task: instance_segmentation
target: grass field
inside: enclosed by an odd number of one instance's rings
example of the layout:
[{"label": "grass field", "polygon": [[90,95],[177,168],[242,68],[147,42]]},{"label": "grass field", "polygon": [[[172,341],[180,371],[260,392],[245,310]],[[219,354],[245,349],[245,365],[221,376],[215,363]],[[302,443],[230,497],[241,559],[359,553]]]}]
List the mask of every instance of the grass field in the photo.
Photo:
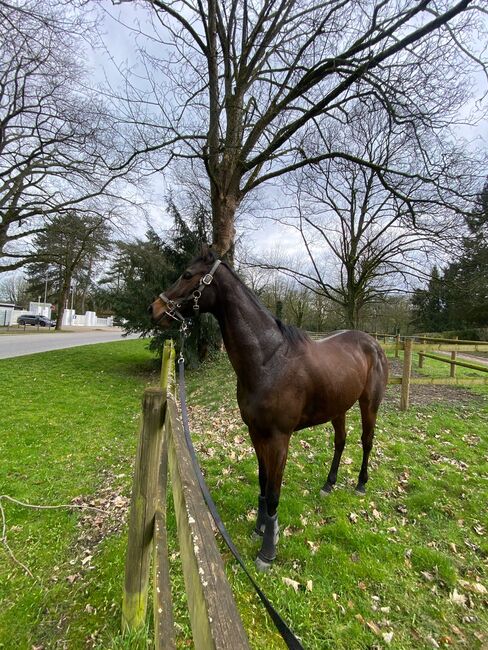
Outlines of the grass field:
[{"label": "grass field", "polygon": [[[307,430],[293,437],[279,511],[281,530],[278,560],[270,573],[257,579],[308,649],[486,647],[488,584],[486,530],[488,422],[488,389],[436,389],[413,386],[413,408],[405,414],[398,411],[398,388],[391,390],[379,420],[366,498],[357,497],[353,490],[360,462],[357,410],[348,419],[350,431],[336,490],[324,501],[318,495],[332,456],[331,426]],[[125,341],[0,361],[2,416],[0,424],[0,493],[36,504],[88,504],[109,513],[65,510],[30,510],[5,502],[8,542],[16,558],[30,569],[32,578],[0,548],[0,649],[88,648],[113,649],[150,647],[147,630],[128,638],[119,636],[121,590],[126,539],[125,519],[130,486],[141,394],[146,383],[155,383],[157,369],[142,341]],[[205,474],[227,527],[251,568],[258,547],[250,538],[257,499],[256,459],[235,404],[235,379],[226,358],[218,358],[187,377],[192,426]],[[228,573],[253,648],[271,649],[284,647],[242,574],[222,546]],[[191,647],[176,546],[172,543],[171,552],[175,582],[179,647]],[[448,365],[425,360],[424,374],[448,374]]]},{"label": "grass field", "polygon": [[155,369],[155,363],[142,341],[124,341],[77,348],[0,361],[0,377],[2,412],[0,428],[0,492],[33,504],[90,504],[112,514],[109,518],[96,511],[82,513],[68,510],[35,511],[4,502],[7,524],[8,542],[17,559],[31,571],[33,578],[9,559],[0,548],[0,649],[119,647],[118,635],[125,538],[124,521],[130,485],[142,391]]}]

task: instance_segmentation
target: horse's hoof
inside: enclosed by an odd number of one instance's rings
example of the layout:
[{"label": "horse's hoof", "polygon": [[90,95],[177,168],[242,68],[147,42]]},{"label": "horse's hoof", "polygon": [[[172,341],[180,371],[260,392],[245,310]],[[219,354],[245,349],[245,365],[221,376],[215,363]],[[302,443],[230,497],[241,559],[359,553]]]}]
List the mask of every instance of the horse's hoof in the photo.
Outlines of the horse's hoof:
[{"label": "horse's hoof", "polygon": [[255,561],[255,564],[257,571],[263,573],[269,571],[272,565],[272,561],[268,562],[261,559],[258,554]]},{"label": "horse's hoof", "polygon": [[357,486],[355,489],[355,494],[359,496],[364,496],[366,495],[366,491],[364,487],[362,486]]},{"label": "horse's hoof", "polygon": [[255,529],[254,529],[251,535],[251,539],[254,541],[262,540],[264,533],[264,531],[259,531]]},{"label": "horse's hoof", "polygon": [[330,495],[333,489],[333,486],[328,484],[326,484],[320,491],[320,496],[323,498],[325,498]]}]

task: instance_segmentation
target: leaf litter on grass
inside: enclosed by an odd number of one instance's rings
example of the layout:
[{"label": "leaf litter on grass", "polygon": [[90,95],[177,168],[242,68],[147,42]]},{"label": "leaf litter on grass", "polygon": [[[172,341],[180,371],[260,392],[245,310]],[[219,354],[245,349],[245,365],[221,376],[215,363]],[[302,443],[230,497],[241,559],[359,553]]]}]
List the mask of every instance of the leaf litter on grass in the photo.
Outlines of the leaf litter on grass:
[{"label": "leaf litter on grass", "polygon": [[[478,540],[485,532],[482,524],[468,505],[477,493],[472,485],[479,483],[480,444],[487,444],[475,433],[480,421],[486,422],[486,397],[464,390],[426,392],[420,405],[404,415],[397,411],[397,392],[381,411],[372,456],[368,497],[359,501],[352,493],[361,457],[359,442],[359,412],[354,408],[348,419],[348,439],[336,489],[324,502],[316,497],[332,457],[328,431],[324,438],[323,427],[294,434],[285,476],[280,506],[281,538],[277,560],[265,583],[272,599],[282,603],[297,628],[305,629],[314,616],[314,632],[302,634],[308,648],[392,647],[405,648],[455,646],[481,648],[485,639],[482,565]],[[218,361],[216,375],[208,368],[206,391],[198,387],[198,372],[190,396],[192,427],[206,475],[232,512],[243,513],[228,521],[231,534],[252,560],[256,549],[246,538],[256,515],[253,495],[258,493],[254,452],[234,399],[235,381],[225,362]],[[338,630],[330,642],[327,620],[332,608],[343,618],[349,637]],[[314,581],[307,607],[285,594],[303,594],[307,579]],[[234,478],[246,474],[246,484],[240,493]],[[461,474],[465,477],[460,490],[454,480]],[[456,602],[456,593],[466,597],[464,606]],[[350,628],[351,615],[361,628]],[[459,546],[464,544],[469,553],[459,554]],[[442,481],[451,481],[452,487],[445,489]],[[356,550],[343,554],[344,545]],[[351,580],[350,568],[359,579]]]}]

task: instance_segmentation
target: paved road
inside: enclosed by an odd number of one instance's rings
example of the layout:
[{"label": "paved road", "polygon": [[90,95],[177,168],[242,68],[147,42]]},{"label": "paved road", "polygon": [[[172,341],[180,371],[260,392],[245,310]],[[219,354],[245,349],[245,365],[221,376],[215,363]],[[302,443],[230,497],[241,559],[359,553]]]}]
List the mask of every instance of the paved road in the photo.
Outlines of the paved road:
[{"label": "paved road", "polygon": [[[22,356],[47,351],[67,348],[84,345],[122,340],[122,331],[118,330],[114,331],[110,331],[94,330],[96,331],[31,334],[7,335],[0,335],[0,359]],[[137,338],[137,335],[130,335],[126,338]]]}]

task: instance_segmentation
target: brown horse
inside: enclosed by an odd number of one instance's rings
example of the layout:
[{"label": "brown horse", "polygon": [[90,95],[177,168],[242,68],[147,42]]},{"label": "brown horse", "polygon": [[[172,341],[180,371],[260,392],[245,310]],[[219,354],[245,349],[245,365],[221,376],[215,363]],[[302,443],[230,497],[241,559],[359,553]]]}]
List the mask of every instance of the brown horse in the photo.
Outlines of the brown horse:
[{"label": "brown horse", "polygon": [[194,310],[212,313],[218,320],[227,352],[237,376],[237,398],[242,418],[248,427],[258,460],[260,492],[255,532],[264,538],[256,562],[258,569],[266,570],[275,558],[278,535],[277,511],[283,474],[292,432],[308,427],[331,421],[335,432],[335,452],[327,479],[321,490],[323,496],[329,493],[336,482],[338,469],[346,437],[345,414],[359,400],[362,422],[363,459],[356,490],[363,495],[368,477],[368,460],[372,445],[377,412],[384,395],[388,372],[387,360],[380,346],[371,336],[359,331],[338,331],[315,343],[303,332],[276,319],[259,301],[226,263],[220,261],[206,248],[199,257],[195,258],[174,285],[153,302],[150,308],[154,322],[159,323],[171,317],[180,320],[194,314]]}]

